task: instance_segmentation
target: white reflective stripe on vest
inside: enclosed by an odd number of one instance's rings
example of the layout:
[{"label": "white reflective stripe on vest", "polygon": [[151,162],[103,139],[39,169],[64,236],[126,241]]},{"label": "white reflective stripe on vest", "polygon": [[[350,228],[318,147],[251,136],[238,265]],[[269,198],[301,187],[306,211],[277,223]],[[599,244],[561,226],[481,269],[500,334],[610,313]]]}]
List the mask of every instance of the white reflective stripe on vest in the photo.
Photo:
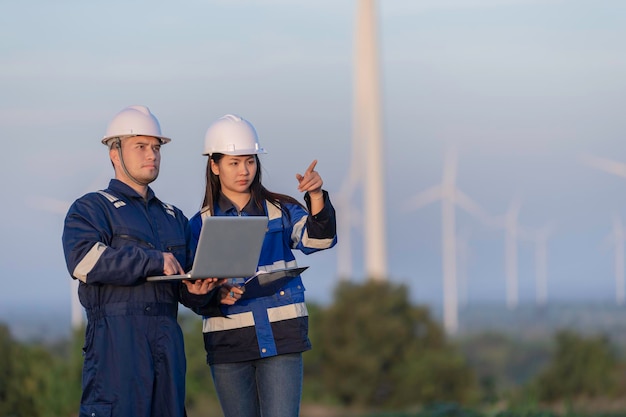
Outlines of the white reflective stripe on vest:
[{"label": "white reflective stripe on vest", "polygon": [[274,264],[268,265],[258,266],[258,270],[269,272],[280,269],[284,269],[288,268],[297,267],[297,261],[295,260],[290,261],[286,262],[284,260],[280,260],[273,263]]},{"label": "white reflective stripe on vest", "polygon": [[[206,333],[237,329],[254,326],[255,322],[252,312],[246,312],[244,313],[234,314],[227,317],[211,317],[203,319],[203,333]],[[270,322],[274,322],[308,316],[308,311],[305,302],[270,308],[266,311]]]},{"label": "white reflective stripe on vest", "polygon": [[277,307],[267,309],[268,317],[270,322],[274,322],[308,316],[308,312],[305,302],[301,303],[293,304]]},{"label": "white reflective stripe on vest", "polygon": [[282,213],[281,209],[273,204],[266,200],[266,205],[268,216],[269,221],[273,220],[278,219],[282,217]]},{"label": "white reflective stripe on vest", "polygon": [[252,312],[245,312],[226,316],[228,317],[215,317],[203,318],[203,333],[222,331],[254,326],[254,318]]}]

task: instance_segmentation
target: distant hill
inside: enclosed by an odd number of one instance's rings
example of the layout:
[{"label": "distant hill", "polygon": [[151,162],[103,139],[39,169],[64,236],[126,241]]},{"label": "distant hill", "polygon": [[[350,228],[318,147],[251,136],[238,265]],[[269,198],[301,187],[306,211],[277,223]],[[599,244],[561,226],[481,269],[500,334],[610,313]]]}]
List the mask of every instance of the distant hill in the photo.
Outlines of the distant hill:
[{"label": "distant hill", "polygon": [[8,325],[12,335],[16,340],[27,342],[33,341],[48,342],[54,342],[69,337],[71,332],[70,317],[70,311],[62,308],[37,310],[30,308],[22,308],[14,306],[0,306],[0,321]]},{"label": "distant hill", "polygon": [[[505,334],[514,338],[535,339],[549,338],[556,330],[567,329],[584,334],[605,334],[615,343],[626,346],[626,306],[605,305],[597,303],[562,303],[550,305],[541,309],[531,305],[522,305],[514,310],[509,310],[504,305],[488,304],[472,305],[461,310],[459,316],[459,332],[457,337],[463,337],[479,333],[494,332]],[[38,311],[15,307],[0,306],[0,322],[8,324],[14,338],[23,341],[54,341],[68,337],[70,333],[70,308],[44,309]],[[441,312],[433,308],[434,317],[441,318]],[[180,314],[193,314],[181,306]]]},{"label": "distant hill", "polygon": [[626,306],[617,306],[613,304],[587,303],[561,303],[539,308],[533,305],[522,305],[513,310],[501,305],[493,305],[485,304],[468,307],[461,310],[459,316],[459,337],[484,332],[495,332],[504,334],[514,337],[522,337],[528,339],[543,339],[552,335],[555,331],[567,329],[583,334],[596,335],[600,334],[608,336],[615,344],[626,345]]}]

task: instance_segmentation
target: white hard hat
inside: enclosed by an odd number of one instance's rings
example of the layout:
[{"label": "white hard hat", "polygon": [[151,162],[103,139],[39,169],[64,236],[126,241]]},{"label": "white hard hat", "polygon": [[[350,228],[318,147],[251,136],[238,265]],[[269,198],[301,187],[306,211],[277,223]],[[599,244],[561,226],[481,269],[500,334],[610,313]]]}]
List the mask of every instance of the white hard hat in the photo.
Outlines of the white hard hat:
[{"label": "white hard hat", "polygon": [[158,138],[162,144],[168,143],[172,139],[162,136],[159,122],[146,106],[138,105],[134,105],[126,108],[117,113],[109,124],[105,135],[102,140],[103,144],[108,145],[111,140],[117,138],[121,138],[133,136],[149,136]]},{"label": "white hard hat", "polygon": [[216,153],[220,153],[228,155],[246,155],[266,153],[264,149],[260,147],[256,131],[251,123],[237,115],[227,114],[211,124],[207,130],[205,137],[203,155],[209,155]]}]

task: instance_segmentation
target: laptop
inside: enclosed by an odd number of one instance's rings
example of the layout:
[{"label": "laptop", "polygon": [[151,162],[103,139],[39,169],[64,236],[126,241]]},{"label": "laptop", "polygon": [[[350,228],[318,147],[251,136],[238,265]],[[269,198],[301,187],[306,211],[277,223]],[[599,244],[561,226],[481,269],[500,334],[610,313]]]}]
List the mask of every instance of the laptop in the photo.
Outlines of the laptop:
[{"label": "laptop", "polygon": [[272,295],[294,278],[297,277],[309,267],[307,265],[302,267],[294,267],[274,270],[272,271],[257,271],[254,275],[247,279],[243,285],[244,291],[241,298],[246,299]]},{"label": "laptop", "polygon": [[249,277],[256,273],[262,246],[267,229],[268,218],[264,216],[211,216],[204,219],[199,238],[192,268],[187,274],[154,276],[147,277],[147,281],[164,281],[188,279]]}]

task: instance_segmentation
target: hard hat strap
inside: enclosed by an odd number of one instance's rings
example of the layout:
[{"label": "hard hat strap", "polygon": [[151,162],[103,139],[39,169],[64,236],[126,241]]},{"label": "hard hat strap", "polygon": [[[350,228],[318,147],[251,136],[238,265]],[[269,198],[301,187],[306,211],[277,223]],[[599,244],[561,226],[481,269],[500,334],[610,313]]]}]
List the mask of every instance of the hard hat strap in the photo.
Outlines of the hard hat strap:
[{"label": "hard hat strap", "polygon": [[117,149],[120,160],[121,165],[124,172],[128,178],[137,184],[141,186],[148,186],[150,182],[142,182],[138,180],[129,173],[125,164],[123,156],[121,140],[120,138],[116,138],[115,141],[114,145]]}]

